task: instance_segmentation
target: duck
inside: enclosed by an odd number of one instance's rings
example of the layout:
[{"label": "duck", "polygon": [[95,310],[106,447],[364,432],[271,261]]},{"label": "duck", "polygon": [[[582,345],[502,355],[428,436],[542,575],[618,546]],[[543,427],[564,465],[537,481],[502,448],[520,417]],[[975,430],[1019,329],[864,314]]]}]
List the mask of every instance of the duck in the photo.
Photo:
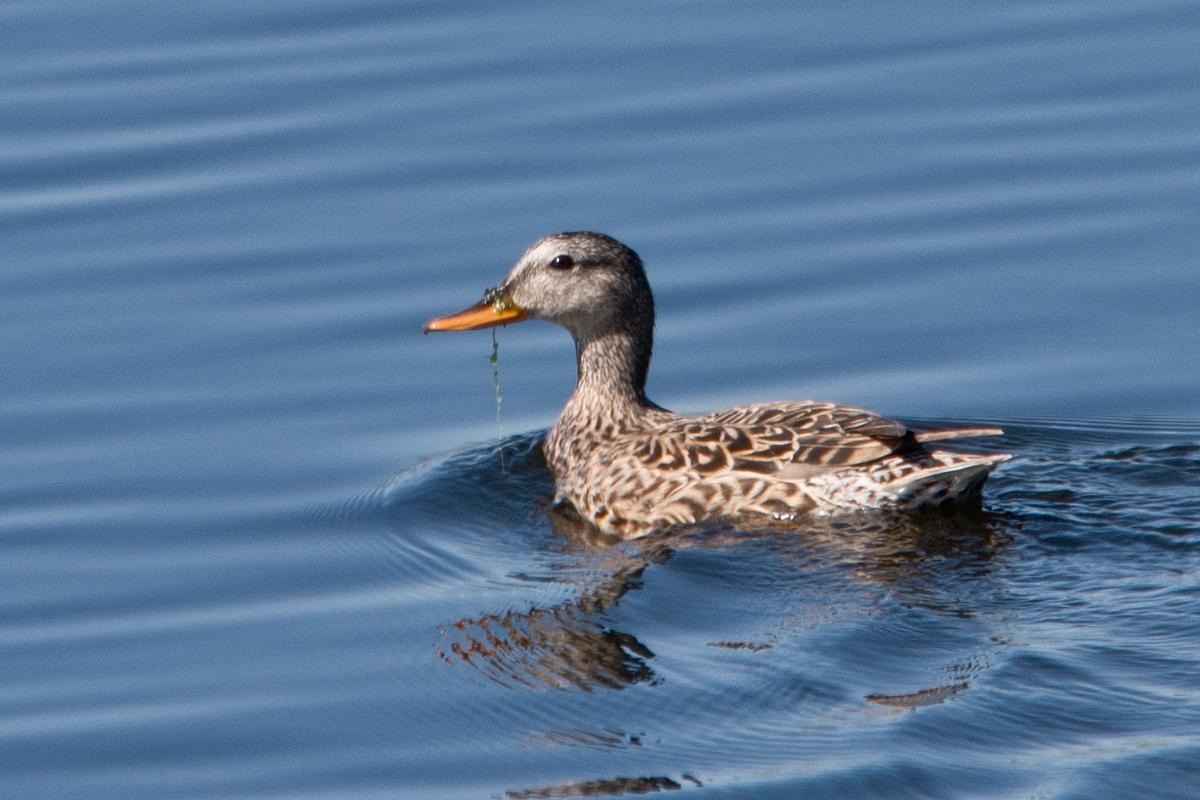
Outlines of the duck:
[{"label": "duck", "polygon": [[813,401],[766,402],[695,416],[675,413],[650,401],[645,391],[653,344],[655,300],[641,259],[633,249],[609,235],[592,232],[565,232],[542,237],[525,251],[502,282],[485,292],[482,300],[461,311],[429,320],[424,333],[478,330],[540,318],[567,328],[575,343],[577,374],[575,389],[541,445],[555,484],[555,505],[565,505],[600,533],[621,539],[636,539],[655,532],[718,523],[788,522],[861,511],[902,511],[980,496],[986,477],[1012,454],[960,452],[933,445],[946,440],[1003,434],[998,427],[967,427],[914,431],[902,423],[856,407]]}]

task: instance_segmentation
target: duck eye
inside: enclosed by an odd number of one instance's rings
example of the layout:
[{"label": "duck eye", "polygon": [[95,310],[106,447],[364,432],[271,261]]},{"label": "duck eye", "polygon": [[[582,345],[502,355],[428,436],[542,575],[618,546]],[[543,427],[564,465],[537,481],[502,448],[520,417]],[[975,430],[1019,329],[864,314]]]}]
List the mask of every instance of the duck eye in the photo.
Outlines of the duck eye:
[{"label": "duck eye", "polygon": [[562,270],[570,269],[574,264],[573,260],[570,255],[560,254],[552,259],[548,265],[552,268]]}]

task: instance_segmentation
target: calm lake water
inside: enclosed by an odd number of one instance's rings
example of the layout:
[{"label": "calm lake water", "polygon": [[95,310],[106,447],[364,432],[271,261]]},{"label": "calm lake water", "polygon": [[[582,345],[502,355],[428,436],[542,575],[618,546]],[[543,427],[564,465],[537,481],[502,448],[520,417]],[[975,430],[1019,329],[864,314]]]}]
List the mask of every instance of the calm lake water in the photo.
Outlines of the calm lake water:
[{"label": "calm lake water", "polygon": [[[0,796],[15,798],[557,798],[671,792],[702,798],[1186,798],[1200,782],[1200,6],[1175,2],[495,4],[246,0],[202,4],[8,0],[0,11]],[[649,390],[656,402],[689,413],[769,399],[833,399],[920,423],[1000,423],[1008,433],[982,446],[1017,453],[990,481],[982,510],[832,520],[791,531],[713,531],[600,547],[555,532],[544,512],[552,484],[537,446],[573,386],[570,338],[544,322],[499,331],[499,411],[488,333],[422,337],[423,321],[474,302],[540,234],[566,229],[605,230],[641,252],[659,300],[658,339]]]}]

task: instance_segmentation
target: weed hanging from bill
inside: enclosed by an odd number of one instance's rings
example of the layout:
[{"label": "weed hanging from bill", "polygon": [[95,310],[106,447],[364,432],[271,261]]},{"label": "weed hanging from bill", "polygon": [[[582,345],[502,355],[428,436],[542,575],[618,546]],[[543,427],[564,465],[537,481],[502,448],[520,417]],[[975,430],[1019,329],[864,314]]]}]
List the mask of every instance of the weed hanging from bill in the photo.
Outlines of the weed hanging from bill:
[{"label": "weed hanging from bill", "polygon": [[500,458],[501,472],[505,472],[505,466],[503,444],[503,430],[501,420],[501,405],[503,400],[499,374],[499,348],[496,328],[492,327],[491,331],[492,337],[492,350],[489,360],[492,367],[492,374],[495,391],[496,423],[496,428]]}]

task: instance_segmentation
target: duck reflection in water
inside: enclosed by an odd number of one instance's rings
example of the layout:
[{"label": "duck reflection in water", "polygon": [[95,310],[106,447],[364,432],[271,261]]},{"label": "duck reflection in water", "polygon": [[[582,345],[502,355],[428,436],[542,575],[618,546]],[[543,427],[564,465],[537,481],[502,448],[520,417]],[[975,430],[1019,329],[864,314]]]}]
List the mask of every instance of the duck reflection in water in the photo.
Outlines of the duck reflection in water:
[{"label": "duck reflection in water", "polygon": [[646,662],[655,655],[633,635],[606,626],[600,618],[628,592],[641,586],[641,576],[650,564],[668,559],[671,551],[664,545],[646,545],[633,555],[613,549],[589,567],[603,571],[595,583],[581,581],[579,597],[563,604],[521,612],[513,611],[460,620],[442,631],[447,645],[438,652],[448,662],[464,661],[498,684],[510,686],[565,688],[572,686],[588,691],[596,688],[619,689],[634,684],[653,681],[656,675]]},{"label": "duck reflection in water", "polygon": [[[631,542],[619,542],[592,526],[568,506],[556,505],[546,513],[552,527],[586,563],[586,578],[577,578],[579,562],[562,562],[562,579],[579,585],[576,598],[558,605],[465,618],[441,630],[445,641],[438,654],[449,663],[466,663],[497,683],[508,687],[602,689],[616,690],[658,680],[651,665],[655,653],[632,633],[611,626],[611,612],[628,593],[642,587],[645,571],[652,565],[664,565],[680,550],[733,550],[750,546],[762,547],[770,557],[794,564],[797,571],[833,565],[852,565],[852,580],[889,588],[906,605],[969,617],[969,592],[940,592],[930,585],[933,562],[943,573],[949,564],[958,578],[980,579],[990,571],[992,558],[1009,542],[1009,519],[972,506],[930,513],[874,514],[828,520],[808,520],[801,530],[795,523],[749,529],[731,526],[681,530]],[[711,645],[731,649],[768,650],[769,645],[721,641]],[[936,686],[930,696],[943,696]]]}]

